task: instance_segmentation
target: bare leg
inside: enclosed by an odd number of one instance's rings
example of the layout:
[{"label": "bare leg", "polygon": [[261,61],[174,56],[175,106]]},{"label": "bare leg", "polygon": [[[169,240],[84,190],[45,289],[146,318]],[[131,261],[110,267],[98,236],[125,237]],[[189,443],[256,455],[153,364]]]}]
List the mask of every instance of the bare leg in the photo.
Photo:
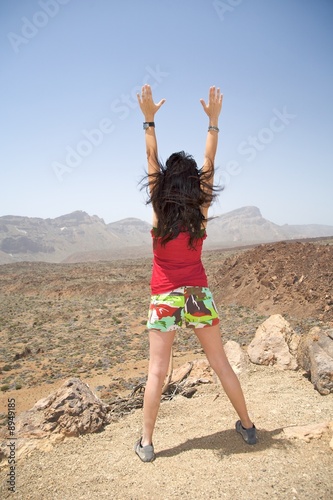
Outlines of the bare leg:
[{"label": "bare leg", "polygon": [[161,332],[153,329],[149,331],[150,353],[148,377],[144,395],[143,420],[143,433],[141,443],[143,447],[152,443],[152,437],[159,408],[163,385],[168,369],[171,351],[175,335],[175,331],[167,332]]},{"label": "bare leg", "polygon": [[253,424],[249,417],[246,406],[245,400],[238,377],[234,372],[226,356],[223,346],[220,332],[219,325],[215,326],[195,329],[195,332],[204,350],[210,365],[216,373],[219,378],[224,389],[227,395],[239,416],[243,427],[250,428]]}]

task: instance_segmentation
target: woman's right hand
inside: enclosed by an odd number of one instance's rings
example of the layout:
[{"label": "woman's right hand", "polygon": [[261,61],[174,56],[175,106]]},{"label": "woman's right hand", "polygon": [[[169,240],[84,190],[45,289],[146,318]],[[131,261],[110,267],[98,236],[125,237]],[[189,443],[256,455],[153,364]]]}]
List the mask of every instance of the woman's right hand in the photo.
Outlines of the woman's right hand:
[{"label": "woman's right hand", "polygon": [[210,120],[210,125],[217,126],[218,118],[222,108],[223,94],[221,94],[220,89],[213,86],[209,90],[209,95],[208,104],[206,104],[204,100],[200,99],[203,108]]},{"label": "woman's right hand", "polygon": [[163,99],[158,103],[154,103],[151,89],[150,85],[147,84],[142,87],[141,96],[138,92],[137,96],[139,105],[142,112],[145,118],[145,122],[153,122],[155,114],[160,108],[164,103],[167,99]]}]

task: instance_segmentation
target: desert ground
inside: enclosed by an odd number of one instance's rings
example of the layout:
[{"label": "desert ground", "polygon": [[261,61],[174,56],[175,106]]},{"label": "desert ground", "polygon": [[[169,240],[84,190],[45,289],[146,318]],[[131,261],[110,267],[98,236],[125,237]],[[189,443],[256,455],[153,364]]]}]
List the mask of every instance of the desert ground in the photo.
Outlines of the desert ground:
[{"label": "desert ground", "polygon": [[[107,425],[103,432],[65,440],[48,451],[37,450],[18,462],[16,496],[23,499],[115,498],[120,499],[226,498],[247,499],[277,498],[282,499],[329,499],[333,497],[333,454],[328,445],[329,435],[307,441],[286,439],[284,428],[333,420],[333,395],[321,396],[301,371],[284,371],[252,364],[240,377],[252,417],[258,429],[259,443],[251,448],[234,432],[235,413],[218,383],[202,385],[190,400],[180,395],[162,403],[155,436],[156,461],[151,464],[142,464],[133,452],[134,441],[139,437],[142,413],[138,409]],[[0,424],[5,429],[8,398],[15,398],[18,413],[31,408],[35,402],[57,388],[68,377],[80,377],[106,403],[131,392],[136,385],[145,381],[148,355],[148,339],[145,324],[149,300],[150,258],[69,264],[32,263],[25,262],[0,266]],[[252,249],[204,252],[204,260],[210,285],[215,295],[221,318],[221,333],[224,341],[235,340],[245,349],[252,339],[258,326],[272,313],[281,313],[298,333],[305,334],[314,326],[333,328],[332,266],[333,246],[329,240],[316,243],[291,242],[257,246]],[[179,332],[174,349],[174,365],[179,367],[186,361],[205,357],[192,331],[183,329]],[[0,496],[5,499],[11,495],[6,486],[6,463],[0,470]]]}]

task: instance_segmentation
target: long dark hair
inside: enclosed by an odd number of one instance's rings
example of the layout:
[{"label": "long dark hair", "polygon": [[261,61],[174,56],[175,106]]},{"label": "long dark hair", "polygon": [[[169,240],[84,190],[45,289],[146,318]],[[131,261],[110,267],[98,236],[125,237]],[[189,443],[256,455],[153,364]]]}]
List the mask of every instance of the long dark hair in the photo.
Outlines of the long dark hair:
[{"label": "long dark hair", "polygon": [[173,154],[169,157],[164,166],[157,158],[156,161],[159,166],[159,171],[146,175],[142,181],[142,187],[147,189],[148,198],[146,204],[152,204],[158,220],[158,224],[154,231],[155,237],[160,237],[163,245],[178,236],[180,232],[189,232],[189,246],[193,248],[196,240],[202,237],[202,224],[205,220],[201,207],[210,205],[222,188],[212,185],[212,181],[214,174],[214,164],[210,165],[208,169],[198,169],[196,162],[192,156],[182,151]]}]

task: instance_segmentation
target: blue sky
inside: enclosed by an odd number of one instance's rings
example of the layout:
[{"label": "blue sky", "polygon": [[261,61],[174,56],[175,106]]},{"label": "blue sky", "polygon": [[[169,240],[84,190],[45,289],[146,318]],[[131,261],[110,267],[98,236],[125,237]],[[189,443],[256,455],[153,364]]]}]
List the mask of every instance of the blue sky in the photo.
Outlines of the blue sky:
[{"label": "blue sky", "polygon": [[329,0],[168,0],[108,0],[2,0],[0,7],[1,53],[1,127],[0,214],[52,218],[77,210],[101,217],[108,223],[128,217],[136,217],[149,221],[151,214],[137,185],[145,169],[144,131],[135,93],[145,83],[151,83],[155,100],[167,100],[155,118],[160,157],[164,160],[174,151],[185,150],[202,163],[208,120],[198,99],[207,97],[209,85],[220,86],[224,95],[223,111],[220,120],[219,148],[216,159],[217,179],[226,187],[210,211],[213,216],[247,205],[259,206],[264,217],[278,224],[333,224],[333,151],[332,147],[333,87],[333,2]]}]

